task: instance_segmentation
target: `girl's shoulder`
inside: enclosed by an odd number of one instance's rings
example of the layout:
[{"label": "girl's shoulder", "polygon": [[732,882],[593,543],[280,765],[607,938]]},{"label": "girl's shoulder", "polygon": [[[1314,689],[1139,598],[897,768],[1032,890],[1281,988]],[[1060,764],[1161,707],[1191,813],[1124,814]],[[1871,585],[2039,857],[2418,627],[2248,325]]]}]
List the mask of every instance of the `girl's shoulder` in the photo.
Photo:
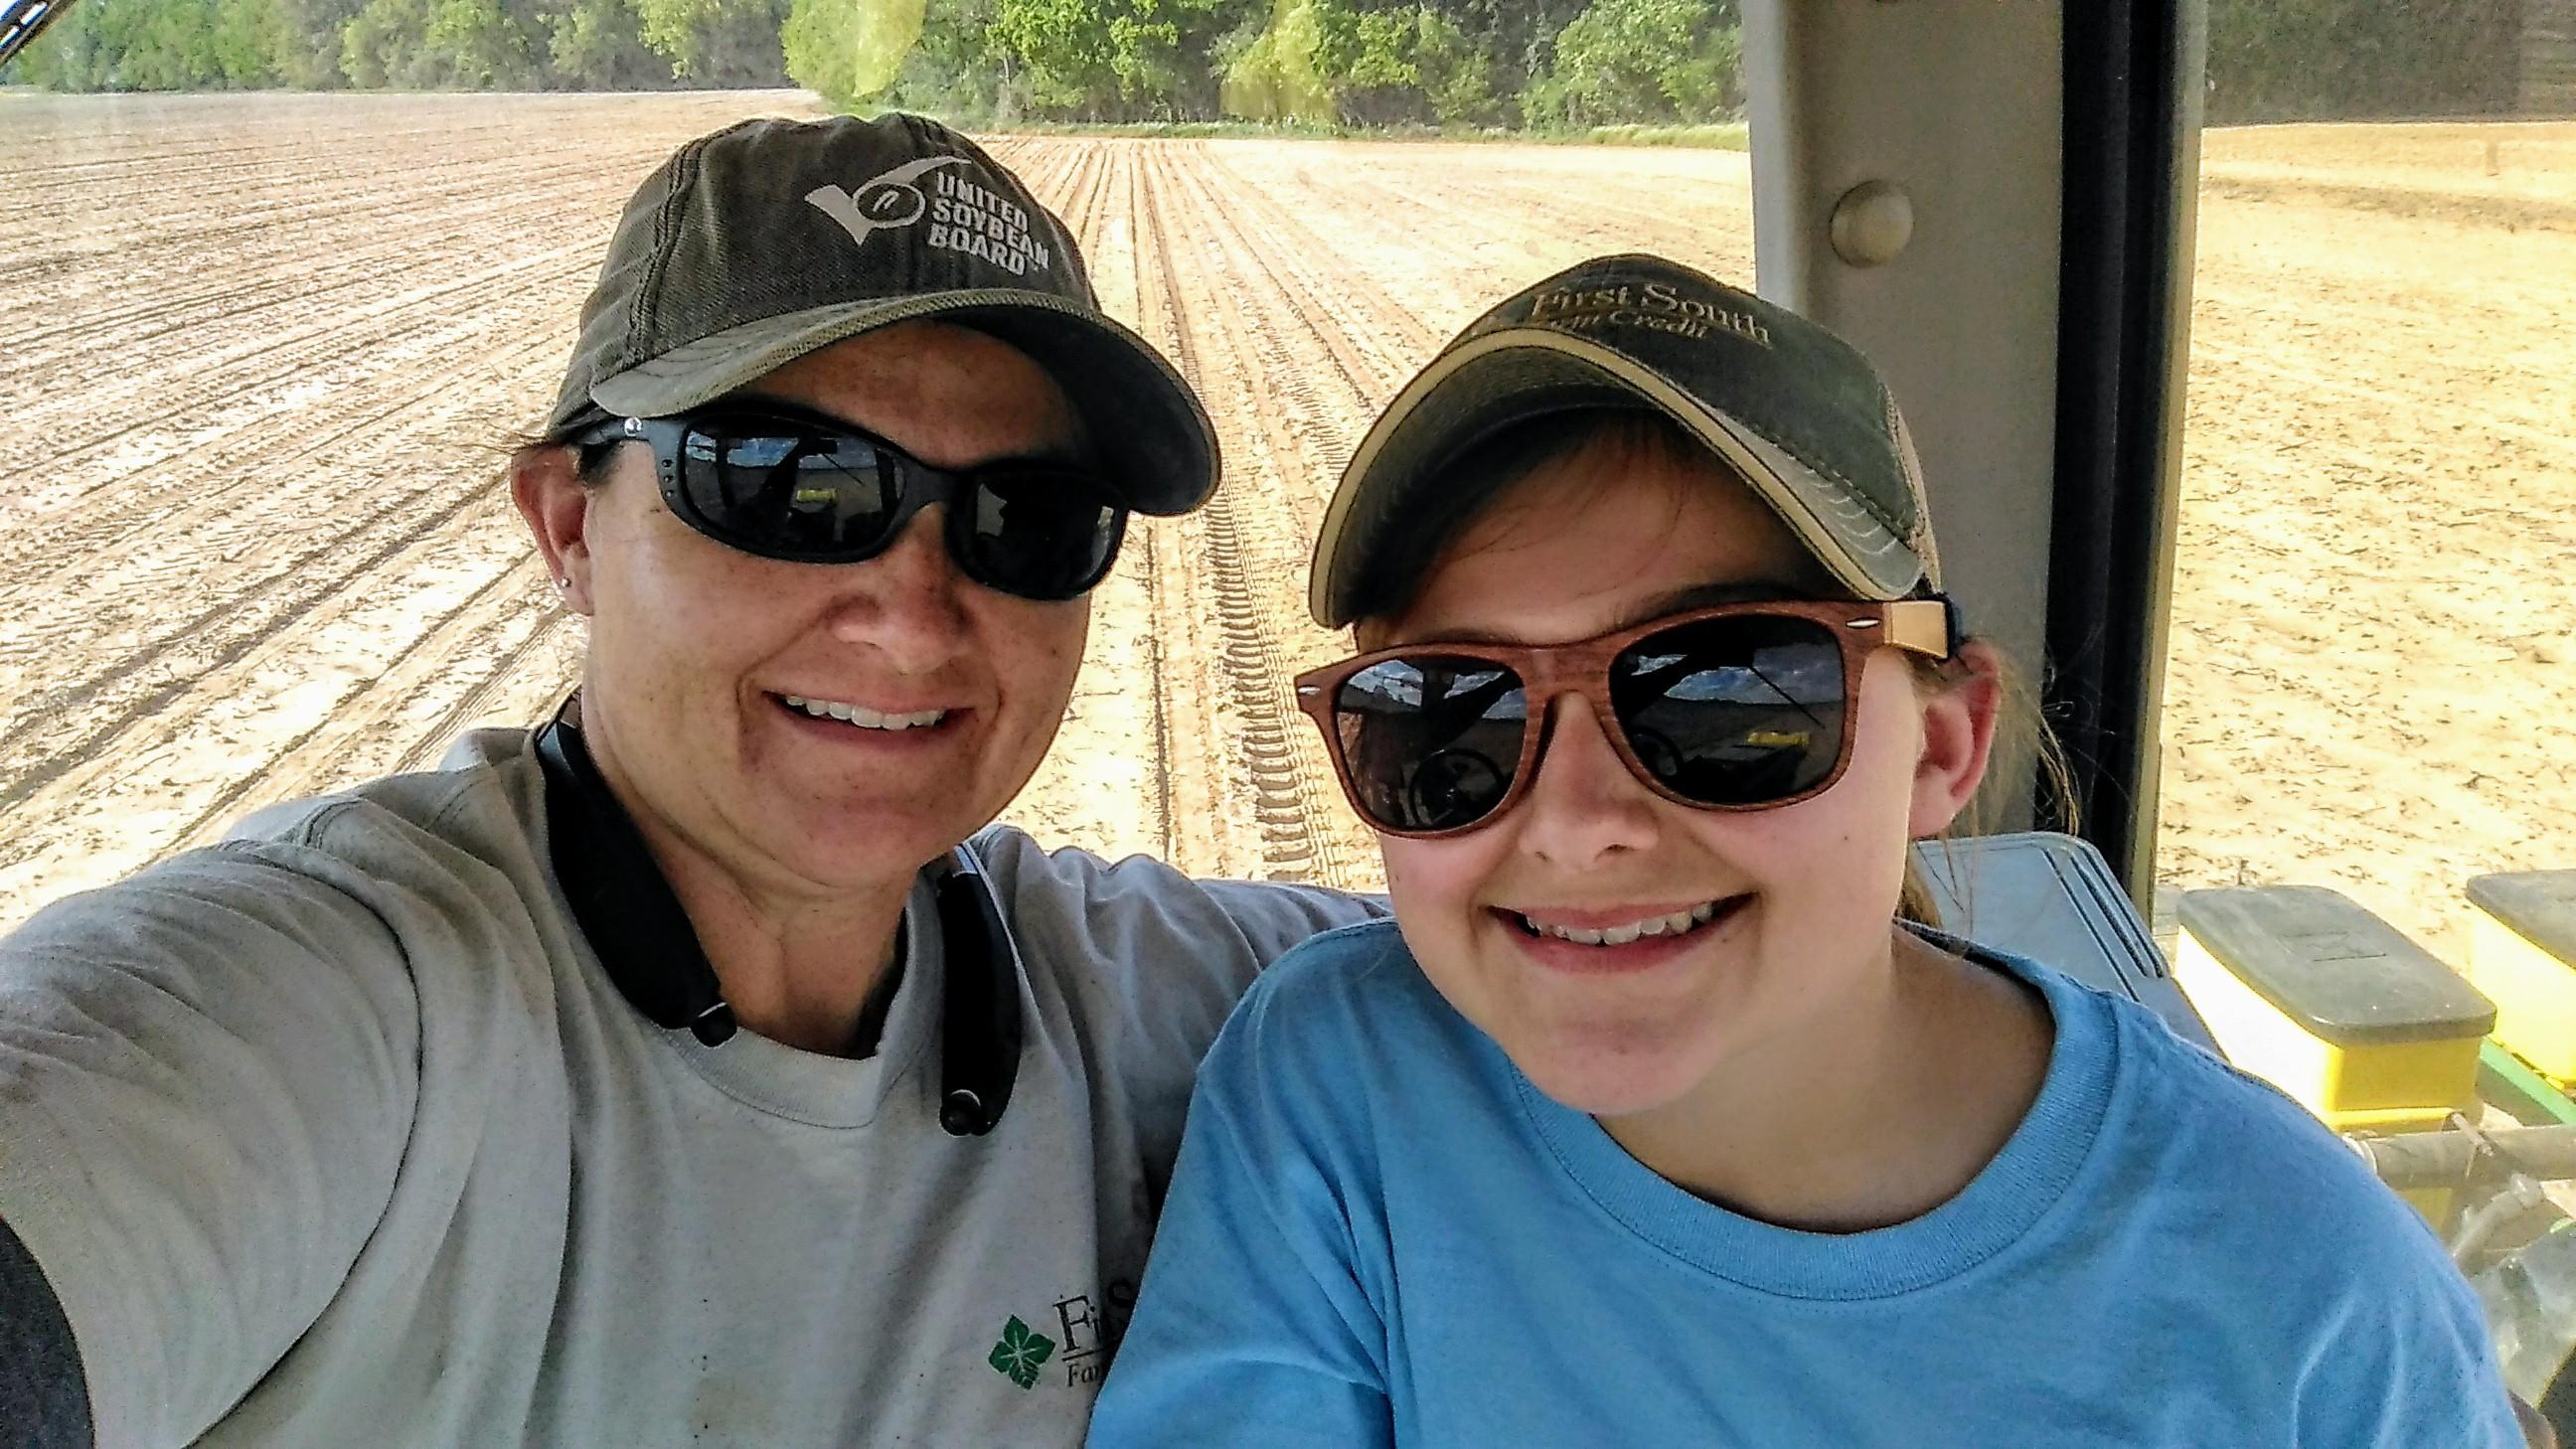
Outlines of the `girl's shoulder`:
[{"label": "girl's shoulder", "polygon": [[1446,1006],[1415,963],[1393,918],[1382,918],[1322,931],[1285,952],[1253,983],[1236,1015],[1256,1019],[1264,1030],[1315,1031],[1348,1024],[1354,1015],[1376,1012],[1414,1018]]},{"label": "girl's shoulder", "polygon": [[2245,1236],[2295,1244],[2325,1235],[2350,1247],[2377,1247],[2401,1258],[2441,1259],[2440,1246],[2417,1213],[2378,1182],[2358,1154],[2282,1090],[2177,1034],[2151,1009],[2033,963],[2007,961],[2046,994],[2060,1031],[2097,1032],[2110,1067],[2096,1188],[2112,1190],[2147,1214],[2196,1217],[2217,1200],[2230,1205],[2220,1217]]},{"label": "girl's shoulder", "polygon": [[1295,1103],[1299,1112],[1386,1114],[1398,1102],[1410,1113],[1428,1102],[1489,1095],[1508,1072],[1497,1049],[1449,1005],[1417,966],[1393,920],[1387,918],[1325,931],[1294,947],[1261,973],[1229,1019],[1201,1070],[1200,1094],[1239,1092],[1275,1103]]}]

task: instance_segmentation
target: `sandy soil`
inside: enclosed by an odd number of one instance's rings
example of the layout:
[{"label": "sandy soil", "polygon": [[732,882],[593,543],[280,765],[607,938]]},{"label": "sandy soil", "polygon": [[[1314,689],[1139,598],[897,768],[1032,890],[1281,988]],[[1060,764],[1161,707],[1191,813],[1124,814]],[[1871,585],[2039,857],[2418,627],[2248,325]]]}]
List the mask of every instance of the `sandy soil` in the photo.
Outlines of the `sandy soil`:
[{"label": "sandy soil", "polygon": [[[52,897],[204,839],[254,805],[433,760],[462,726],[532,718],[562,689],[581,637],[548,596],[494,476],[502,441],[551,398],[598,251],[624,192],[672,143],[741,114],[805,110],[799,95],[631,98],[7,98],[0,121],[0,619],[0,928]],[[2560,335],[2576,300],[2576,126],[2291,128],[2210,136],[2170,693],[2162,872],[2176,885],[2288,880],[2335,884],[2447,950],[2465,875],[2576,862],[2576,352]],[[1166,348],[1207,395],[1230,460],[1230,485],[1203,514],[1139,530],[1100,599],[1090,664],[1057,750],[1014,814],[1043,834],[1115,852],[1153,850],[1197,871],[1371,882],[1376,864],[1285,690],[1288,673],[1335,650],[1302,615],[1302,561],[1331,479],[1377,403],[1495,291],[1592,252],[1643,245],[1749,279],[1749,181],[1743,156],[1724,152],[1048,138],[995,143],[1082,235],[1106,304]]]}]

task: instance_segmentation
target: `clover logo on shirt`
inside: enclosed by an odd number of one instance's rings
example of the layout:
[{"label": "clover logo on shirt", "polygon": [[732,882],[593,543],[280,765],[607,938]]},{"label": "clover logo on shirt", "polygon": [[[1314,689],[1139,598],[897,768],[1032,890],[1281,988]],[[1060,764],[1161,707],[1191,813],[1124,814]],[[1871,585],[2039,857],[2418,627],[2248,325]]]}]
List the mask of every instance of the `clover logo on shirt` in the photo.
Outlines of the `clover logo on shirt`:
[{"label": "clover logo on shirt", "polygon": [[1033,1388],[1042,1366],[1052,1354],[1056,1345],[1053,1340],[1032,1330],[1018,1316],[1011,1316],[987,1360],[992,1367],[1007,1376],[1024,1389]]}]

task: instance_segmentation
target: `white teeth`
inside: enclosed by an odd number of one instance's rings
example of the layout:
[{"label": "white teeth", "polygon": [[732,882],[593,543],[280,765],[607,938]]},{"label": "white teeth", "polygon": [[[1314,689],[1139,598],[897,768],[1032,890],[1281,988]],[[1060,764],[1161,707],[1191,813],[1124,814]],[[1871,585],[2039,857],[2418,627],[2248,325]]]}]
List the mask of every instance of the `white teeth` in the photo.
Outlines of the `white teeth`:
[{"label": "white teeth", "polygon": [[1525,915],[1518,915],[1519,922],[1531,933],[1585,945],[1626,945],[1644,937],[1684,934],[1713,919],[1719,908],[1719,902],[1709,901],[1685,910],[1608,928],[1590,929],[1543,924]]},{"label": "white teeth", "polygon": [[786,695],[781,697],[789,706],[818,718],[829,718],[872,729],[895,731],[933,726],[943,721],[946,711],[930,710],[906,714],[886,714],[848,703],[810,699],[800,696]]}]

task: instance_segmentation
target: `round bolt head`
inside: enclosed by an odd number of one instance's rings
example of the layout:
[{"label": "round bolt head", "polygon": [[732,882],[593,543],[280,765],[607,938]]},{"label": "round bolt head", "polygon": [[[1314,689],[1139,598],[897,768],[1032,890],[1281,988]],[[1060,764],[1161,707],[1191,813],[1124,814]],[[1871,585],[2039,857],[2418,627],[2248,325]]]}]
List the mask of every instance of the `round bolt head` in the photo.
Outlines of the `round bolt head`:
[{"label": "round bolt head", "polygon": [[1914,221],[1910,197],[1902,187],[1884,180],[1869,180],[1850,189],[1837,201],[1830,217],[1830,240],[1837,255],[1849,265],[1862,268],[1881,266],[1893,260],[1910,242]]}]

